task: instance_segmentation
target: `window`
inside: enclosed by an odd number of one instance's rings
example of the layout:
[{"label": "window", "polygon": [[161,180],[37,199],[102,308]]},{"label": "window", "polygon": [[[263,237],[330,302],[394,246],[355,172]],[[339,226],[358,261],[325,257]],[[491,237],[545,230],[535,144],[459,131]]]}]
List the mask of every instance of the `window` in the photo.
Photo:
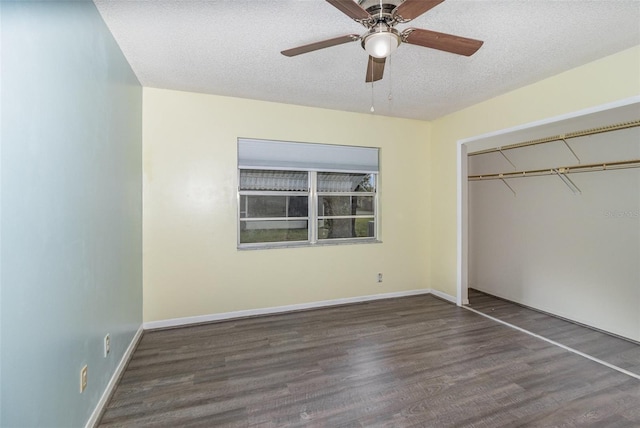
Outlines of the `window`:
[{"label": "window", "polygon": [[317,209],[318,229],[317,236],[319,240],[326,239],[355,238],[375,238],[375,174],[317,172]]},{"label": "window", "polygon": [[239,190],[238,195],[238,247],[244,248],[286,245],[307,245],[327,243],[375,241],[377,237],[377,208],[378,150],[370,148],[240,139],[238,143]]},{"label": "window", "polygon": [[293,171],[247,170],[240,170],[240,244],[300,241],[308,241],[309,207],[309,185],[308,172]]}]

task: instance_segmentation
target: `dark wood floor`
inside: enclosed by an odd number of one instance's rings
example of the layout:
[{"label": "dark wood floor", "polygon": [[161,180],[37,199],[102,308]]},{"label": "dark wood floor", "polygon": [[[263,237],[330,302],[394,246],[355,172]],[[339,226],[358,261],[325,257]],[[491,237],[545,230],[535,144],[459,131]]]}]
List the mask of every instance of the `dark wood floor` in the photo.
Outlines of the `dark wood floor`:
[{"label": "dark wood floor", "polygon": [[640,374],[640,345],[630,341],[565,320],[548,315],[493,296],[476,290],[469,289],[470,307],[481,312],[582,352],[636,374]]},{"label": "dark wood floor", "polygon": [[467,310],[426,295],[280,315],[209,324],[170,330],[145,332],[103,416],[100,426],[206,427],[223,426],[252,427],[427,427],[468,426],[479,427],[550,426],[640,427],[640,381]]}]

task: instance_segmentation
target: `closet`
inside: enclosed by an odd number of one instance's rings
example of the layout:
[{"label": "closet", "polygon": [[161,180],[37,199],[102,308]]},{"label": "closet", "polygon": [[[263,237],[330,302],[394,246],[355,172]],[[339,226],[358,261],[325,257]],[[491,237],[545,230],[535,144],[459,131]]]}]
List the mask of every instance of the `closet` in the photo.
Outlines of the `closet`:
[{"label": "closet", "polygon": [[[470,144],[467,157],[468,179],[468,286],[475,289],[640,342],[640,108],[636,107],[627,110],[625,120],[617,121],[614,113],[606,116],[609,122],[602,124],[602,114],[589,127],[589,120],[574,121],[577,128],[566,130],[567,125],[546,128],[548,134],[540,135],[545,129],[537,130],[537,138],[522,140],[501,136],[497,146],[477,149]],[[560,134],[550,131],[565,128]]]}]

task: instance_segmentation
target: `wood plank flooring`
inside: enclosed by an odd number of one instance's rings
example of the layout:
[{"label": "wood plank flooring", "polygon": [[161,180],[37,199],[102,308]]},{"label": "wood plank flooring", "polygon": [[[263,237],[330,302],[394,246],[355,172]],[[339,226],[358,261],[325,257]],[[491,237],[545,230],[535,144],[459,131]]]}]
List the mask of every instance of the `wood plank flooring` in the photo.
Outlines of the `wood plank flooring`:
[{"label": "wood plank flooring", "polygon": [[640,344],[627,340],[540,312],[521,306],[517,304],[473,289],[469,289],[470,307],[481,312],[582,352],[636,374],[640,374]]},{"label": "wood plank flooring", "polygon": [[102,418],[100,427],[450,427],[579,426],[640,427],[640,381],[429,295],[424,295],[279,315],[267,316],[145,333]]}]

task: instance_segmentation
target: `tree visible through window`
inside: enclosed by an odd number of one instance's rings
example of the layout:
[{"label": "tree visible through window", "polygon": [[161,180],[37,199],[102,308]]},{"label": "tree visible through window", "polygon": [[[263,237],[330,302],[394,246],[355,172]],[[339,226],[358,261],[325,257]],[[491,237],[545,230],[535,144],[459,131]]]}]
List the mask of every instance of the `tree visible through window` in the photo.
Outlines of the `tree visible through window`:
[{"label": "tree visible through window", "polygon": [[374,237],[375,207],[375,174],[352,174],[322,172],[317,174],[318,192],[318,239],[353,238]]}]

